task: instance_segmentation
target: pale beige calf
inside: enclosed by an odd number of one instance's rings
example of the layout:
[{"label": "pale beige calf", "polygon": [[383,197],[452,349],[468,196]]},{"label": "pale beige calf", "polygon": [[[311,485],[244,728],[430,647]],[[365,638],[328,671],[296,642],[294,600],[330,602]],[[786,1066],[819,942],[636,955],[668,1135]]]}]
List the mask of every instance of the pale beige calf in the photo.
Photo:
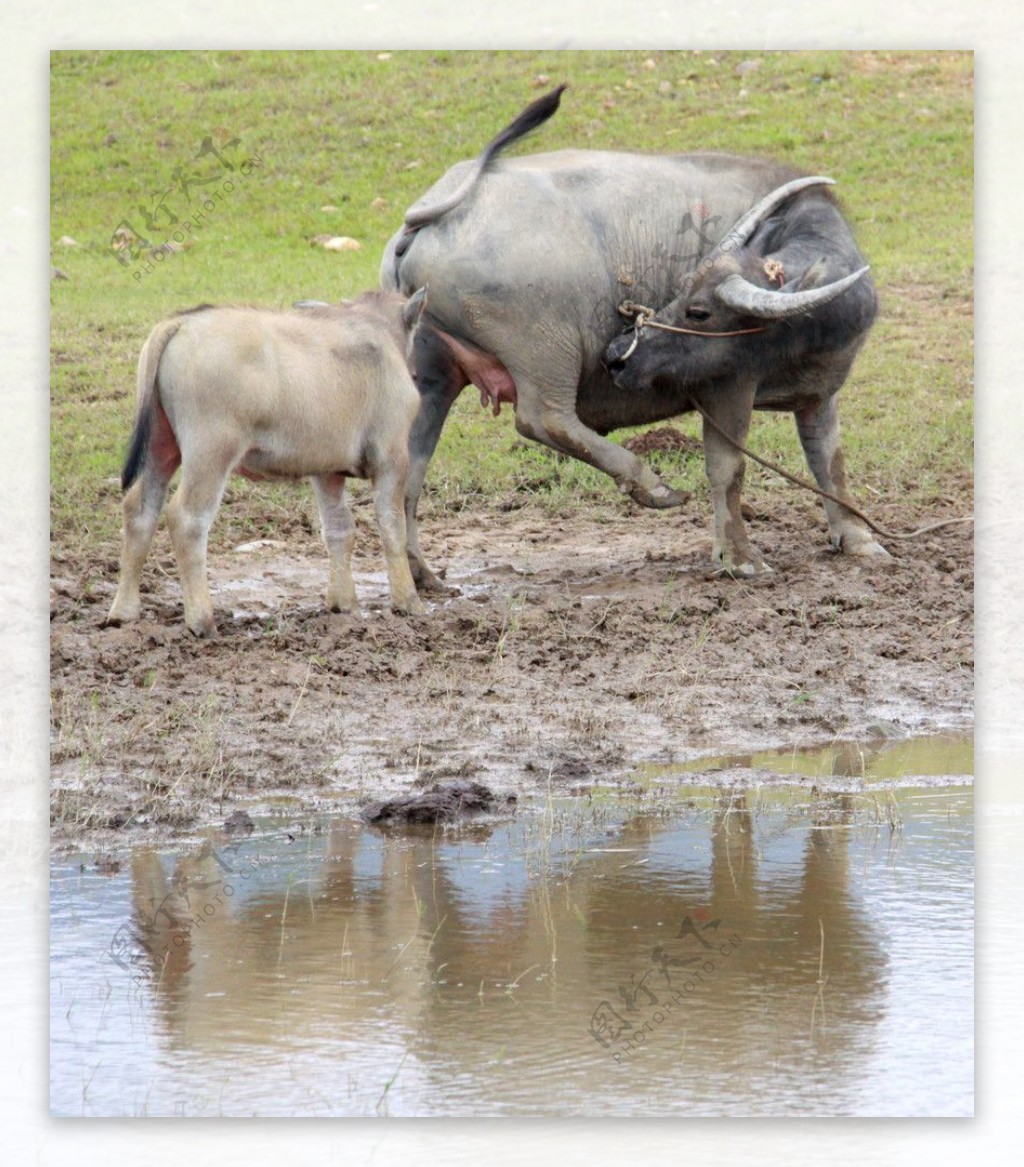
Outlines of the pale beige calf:
[{"label": "pale beige calf", "polygon": [[168,508],[168,526],[181,578],[186,624],[198,637],[212,634],[216,628],[206,572],[207,537],[231,473],[257,479],[312,478],[330,563],[327,605],[333,611],[350,611],[357,605],[350,565],[356,527],[343,493],[347,476],[371,479],[376,517],[385,553],[392,606],[401,613],[422,613],[407,560],[404,498],[408,464],[408,437],[420,400],[407,365],[410,342],[424,300],[422,291],[410,299],[375,291],[349,304],[291,311],[206,306],[177,315],[154,328],[139,357],[137,418],[122,476],[124,527],[119,587],[106,621],[114,625],[135,619],[140,613],[140,576],[173,474],[181,465],[181,482]]}]

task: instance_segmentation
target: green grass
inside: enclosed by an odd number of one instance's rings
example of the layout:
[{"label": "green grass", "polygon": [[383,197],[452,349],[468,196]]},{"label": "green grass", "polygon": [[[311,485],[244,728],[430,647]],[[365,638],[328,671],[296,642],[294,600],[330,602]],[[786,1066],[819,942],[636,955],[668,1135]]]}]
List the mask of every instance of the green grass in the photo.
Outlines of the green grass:
[{"label": "green grass", "polygon": [[[70,278],[52,283],[51,480],[54,551],[69,557],[113,546],[120,521],[116,481],[133,413],[135,361],[150,327],[166,313],[204,301],[286,304],[299,297],[339,298],[376,285],[380,254],[407,207],[455,161],[473,155],[527,102],[562,79],[571,83],[558,115],[519,150],[537,151],[571,146],[663,152],[714,149],[773,156],[834,177],[880,289],[883,313],[842,395],[847,459],[858,494],[925,506],[968,482],[972,458],[973,60],[970,53],[452,52],[395,53],[383,60],[376,52],[55,52],[51,59],[51,236],[54,261]],[[612,483],[598,472],[517,439],[509,409],[493,420],[470,390],[458,402],[430,471],[427,501],[445,511],[480,505],[621,503]],[[173,181],[176,167],[221,173],[215,158],[192,160],[206,136],[219,145],[237,136],[230,160],[258,156],[261,164],[243,177],[187,235],[188,250],[168,256],[138,280],[110,254],[110,237],[124,218],[142,226],[137,208],[170,189],[166,202],[184,222],[189,206]],[[295,517],[307,528],[313,514],[307,492],[238,484],[213,533],[214,543]],[[758,415],[750,440],[757,451],[799,471],[803,465],[789,418]],[[702,492],[700,458],[665,455],[656,460],[671,479]],[[330,253],[308,243],[320,233],[352,235],[363,244],[359,252]],[[699,435],[693,419],[679,427]]]}]

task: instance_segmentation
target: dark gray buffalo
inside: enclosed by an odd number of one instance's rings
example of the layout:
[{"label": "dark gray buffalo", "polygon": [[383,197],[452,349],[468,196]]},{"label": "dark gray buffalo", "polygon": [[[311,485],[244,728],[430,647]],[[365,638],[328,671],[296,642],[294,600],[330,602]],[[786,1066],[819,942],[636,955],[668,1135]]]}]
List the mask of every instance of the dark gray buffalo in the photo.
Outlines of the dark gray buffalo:
[{"label": "dark gray buffalo", "polygon": [[[606,471],[636,502],[652,507],[677,506],[683,498],[627,450],[603,436],[616,428],[667,419],[699,405],[734,441],[744,443],[754,408],[793,411],[809,465],[822,489],[847,498],[835,397],[876,314],[876,296],[864,262],[828,188],[831,179],[804,176],[780,163],[716,154],[659,156],[569,150],[496,161],[499,152],[555,113],[563,86],[529,106],[474,159],[453,166],[406,214],[405,225],[389,242],[381,266],[382,285],[407,294],[427,285],[427,311],[416,344],[416,369],[422,404],[412,435],[406,516],[410,565],[420,587],[437,583],[419,551],[415,514],[423,479],[448,411],[462,389],[472,382],[497,413],[503,400],[514,404],[518,432]],[[748,576],[768,567],[747,538],[739,507],[744,458],[705,418],[703,438],[714,509],[713,560],[727,572]],[[853,555],[885,555],[861,521],[836,502],[825,502],[832,544]],[[627,334],[618,307],[628,300],[653,308]]]}]

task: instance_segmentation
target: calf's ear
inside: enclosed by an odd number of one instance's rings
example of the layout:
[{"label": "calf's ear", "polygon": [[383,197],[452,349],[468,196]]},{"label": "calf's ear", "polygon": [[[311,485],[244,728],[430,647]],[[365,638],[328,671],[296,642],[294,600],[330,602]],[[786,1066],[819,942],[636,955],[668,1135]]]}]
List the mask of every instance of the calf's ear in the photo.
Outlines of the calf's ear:
[{"label": "calf's ear", "polygon": [[403,323],[406,328],[411,330],[418,322],[427,302],[427,287],[422,287],[407,300],[403,310]]}]

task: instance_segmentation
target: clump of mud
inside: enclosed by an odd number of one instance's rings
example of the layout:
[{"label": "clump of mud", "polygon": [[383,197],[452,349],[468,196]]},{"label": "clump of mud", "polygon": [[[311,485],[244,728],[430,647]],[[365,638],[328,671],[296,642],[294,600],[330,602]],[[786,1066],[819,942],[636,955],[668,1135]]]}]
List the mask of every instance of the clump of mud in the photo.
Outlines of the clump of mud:
[{"label": "clump of mud", "polygon": [[226,835],[241,834],[247,835],[252,834],[254,827],[254,822],[250,815],[244,810],[235,810],[225,821],[222,828]]},{"label": "clump of mud", "polygon": [[498,795],[486,786],[477,782],[458,781],[448,784],[435,784],[422,794],[400,797],[368,805],[361,813],[366,822],[377,825],[418,824],[430,824],[453,821],[482,814],[499,812],[514,807],[517,800],[516,794]]},{"label": "clump of mud", "polygon": [[701,442],[683,433],[674,427],[666,426],[656,428],[625,440],[622,445],[636,455],[641,456],[656,451],[678,450],[698,454],[704,450]]}]

